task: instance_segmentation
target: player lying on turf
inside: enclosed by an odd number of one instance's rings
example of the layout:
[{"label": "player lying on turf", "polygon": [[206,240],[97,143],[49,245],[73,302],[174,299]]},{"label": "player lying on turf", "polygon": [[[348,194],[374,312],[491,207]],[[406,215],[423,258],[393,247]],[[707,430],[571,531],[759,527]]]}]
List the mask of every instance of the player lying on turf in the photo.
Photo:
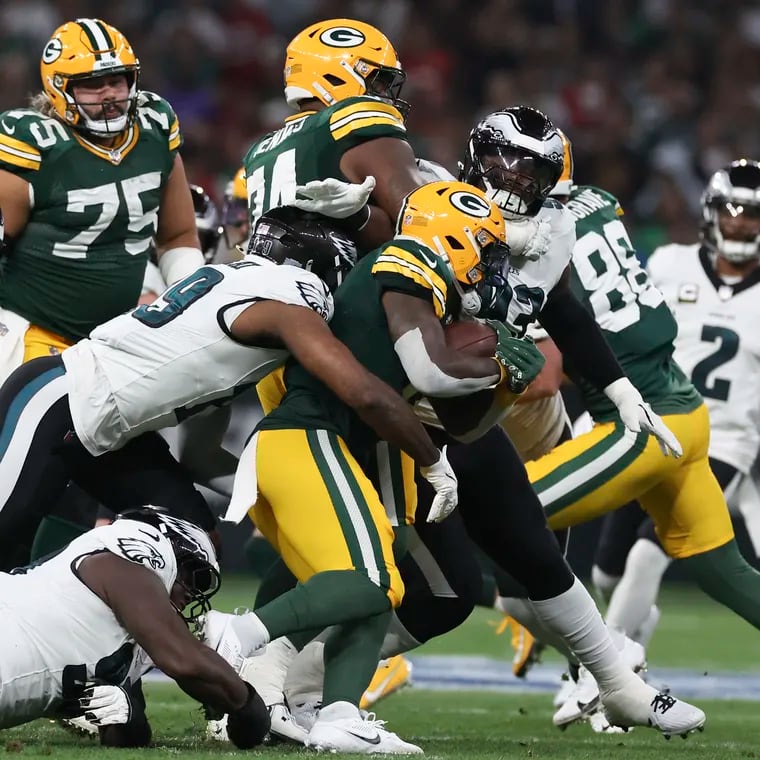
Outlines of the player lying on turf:
[{"label": "player lying on turf", "polygon": [[240,749],[259,745],[269,728],[269,715],[259,695],[217,654],[197,641],[186,625],[210,607],[209,600],[220,586],[216,553],[206,533],[192,523],[172,517],[155,508],[134,509],[110,525],[91,530],[42,563],[0,574],[0,613],[4,622],[0,647],[0,729],[15,726],[44,716],[61,718],[83,715],[100,727],[101,743],[113,746],[146,746],[152,735],[140,697],[133,698],[133,686],[150,666],[158,667],[194,699],[232,717],[228,724],[229,739]]}]

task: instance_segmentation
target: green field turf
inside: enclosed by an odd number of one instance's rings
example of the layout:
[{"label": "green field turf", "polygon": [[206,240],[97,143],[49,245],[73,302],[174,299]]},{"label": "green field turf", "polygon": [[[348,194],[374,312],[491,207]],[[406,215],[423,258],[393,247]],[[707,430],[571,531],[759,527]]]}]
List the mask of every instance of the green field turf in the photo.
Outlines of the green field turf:
[{"label": "green field turf", "polygon": [[[626,735],[594,735],[587,725],[572,726],[563,734],[551,726],[551,695],[513,695],[482,692],[434,692],[411,687],[377,705],[379,715],[389,721],[389,728],[424,747],[427,758],[502,760],[514,758],[541,758],[557,760],[603,759],[607,758],[716,760],[760,758],[755,729],[759,704],[755,702],[695,700],[708,714],[707,730],[684,741],[676,738],[668,742],[653,732],[640,728]],[[182,757],[192,760],[237,756],[308,755],[304,749],[279,747],[244,753],[203,738],[204,724],[197,706],[173,685],[160,683],[147,683],[148,714],[154,729],[154,748],[138,751],[102,750],[94,740],[69,734],[44,719],[0,734],[0,755],[71,760],[142,758],[148,760]],[[690,588],[669,587],[662,597],[663,621],[650,650],[650,662],[664,667],[687,667],[696,671],[719,670],[760,671],[760,636],[748,625]],[[507,637],[495,637],[493,624],[499,619],[493,611],[479,610],[459,630],[422,648],[421,654],[481,654],[504,658],[504,667],[509,668]],[[248,580],[227,578],[216,607],[226,610],[249,603]]]}]

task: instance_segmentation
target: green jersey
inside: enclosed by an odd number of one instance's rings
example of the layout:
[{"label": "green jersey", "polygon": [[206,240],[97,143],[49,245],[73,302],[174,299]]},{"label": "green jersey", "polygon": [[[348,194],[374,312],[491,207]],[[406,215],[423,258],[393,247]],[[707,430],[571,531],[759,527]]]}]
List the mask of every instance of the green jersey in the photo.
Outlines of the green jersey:
[{"label": "green jersey", "polygon": [[161,194],[172,169],[181,138],[177,117],[168,103],[153,93],[141,92],[138,97],[137,118],[118,147],[104,148],[57,119],[30,109],[11,110],[0,115],[0,167],[30,183],[31,209],[27,225],[4,260],[0,277],[0,305],[73,342],[87,336],[96,326],[137,305],[147,262],[153,249]]},{"label": "green jersey", "polygon": [[[623,212],[616,198],[603,190],[589,186],[574,187],[566,207],[575,218],[576,240],[572,255],[571,284],[574,294],[594,316],[603,331],[607,341],[629,378],[659,415],[689,411],[700,405],[702,399],[694,387],[672,358],[677,325],[661,294],[651,283],[646,272],[640,265],[620,216]],[[609,421],[617,418],[616,409],[605,395],[580,378],[575,378],[586,405],[595,421]],[[571,374],[576,375],[579,368],[571,368]]]},{"label": "green jersey", "polygon": [[[359,260],[335,295],[335,310],[330,326],[335,336],[345,343],[360,363],[400,393],[406,392],[409,381],[394,349],[381,300],[382,293],[388,290],[410,294],[428,300],[443,323],[451,319],[455,290],[449,268],[443,260],[429,248],[413,240],[396,238]],[[285,378],[286,393],[280,406],[259,422],[259,429],[324,429],[340,434],[359,461],[374,448],[378,438],[355,414],[328,389],[291,360],[286,369]]]},{"label": "green jersey", "polygon": [[329,178],[347,179],[340,170],[340,158],[348,150],[363,142],[382,137],[389,137],[407,140],[403,118],[395,107],[371,96],[350,97],[319,112],[304,112],[289,117],[282,128],[265,136],[251,146],[244,159],[246,181],[252,229],[260,216],[273,207],[291,205],[295,197],[295,187],[311,181]]}]

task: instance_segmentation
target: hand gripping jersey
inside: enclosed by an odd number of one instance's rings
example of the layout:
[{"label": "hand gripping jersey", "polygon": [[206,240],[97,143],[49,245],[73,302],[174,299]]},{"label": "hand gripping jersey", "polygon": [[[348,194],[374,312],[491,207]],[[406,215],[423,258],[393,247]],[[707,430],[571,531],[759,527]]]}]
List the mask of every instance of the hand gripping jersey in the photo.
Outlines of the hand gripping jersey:
[{"label": "hand gripping jersey", "polygon": [[[701,397],[672,358],[673,344],[677,330],[676,323],[661,294],[653,285],[639,263],[625,228],[619,218],[623,213],[617,200],[607,192],[591,186],[574,187],[566,207],[575,219],[577,241],[573,250],[571,286],[576,296],[594,316],[610,346],[627,375],[656,413],[662,415],[692,411],[701,404]],[[583,395],[585,405],[596,422],[605,422],[617,419],[617,409],[607,397],[578,375],[582,368],[568,367]]]},{"label": "hand gripping jersey", "polygon": [[297,267],[277,264],[260,257],[248,257],[242,262],[205,266],[165,291],[156,301],[115,318],[93,331],[89,338],[62,352],[69,385],[69,403],[77,436],[90,453],[97,455],[120,447],[140,433],[173,425],[209,404],[226,402],[284,363],[289,353],[285,349],[263,348],[241,344],[231,336],[231,326],[240,313],[259,300],[275,300],[312,309],[327,321],[332,317],[333,303],[329,290],[315,274]]},{"label": "hand gripping jersey", "polygon": [[135,681],[145,669],[145,656],[106,604],[79,579],[78,568],[84,557],[107,551],[156,572],[168,594],[174,583],[177,571],[175,555],[169,540],[153,527],[143,522],[121,519],[112,524],[91,530],[71,543],[58,554],[38,565],[23,569],[14,574],[0,573],[0,615],[3,621],[3,633],[0,639],[0,728],[17,725],[44,715],[54,716],[61,701],[85,681],[95,678],[121,686],[129,676]]},{"label": "hand gripping jersey", "polygon": [[289,117],[282,128],[267,135],[252,145],[244,159],[250,217],[252,228],[263,213],[274,207],[291,205],[295,197],[295,186],[332,177],[345,180],[339,164],[343,153],[361,143],[381,137],[391,137],[406,140],[406,130],[402,116],[395,107],[375,97],[362,96],[348,98],[318,112],[304,112]]},{"label": "hand gripping jersey", "polygon": [[134,306],[140,294],[145,266],[154,245],[160,197],[173,166],[177,150],[182,142],[177,118],[168,103],[154,93],[140,92],[136,119],[117,148],[103,148],[57,120],[30,109],[14,109],[0,115],[0,168],[29,182],[32,199],[29,221],[4,263],[0,280],[0,305],[73,342],[84,337],[98,325]]},{"label": "hand gripping jersey", "polygon": [[675,342],[675,358],[705,400],[710,416],[710,456],[732,465],[745,474],[749,472],[760,447],[760,302],[760,271],[756,270],[746,278],[732,285],[723,282],[715,271],[709,253],[697,244],[688,246],[672,244],[658,248],[649,259],[647,267],[652,281],[662,292],[678,323],[678,335]]}]

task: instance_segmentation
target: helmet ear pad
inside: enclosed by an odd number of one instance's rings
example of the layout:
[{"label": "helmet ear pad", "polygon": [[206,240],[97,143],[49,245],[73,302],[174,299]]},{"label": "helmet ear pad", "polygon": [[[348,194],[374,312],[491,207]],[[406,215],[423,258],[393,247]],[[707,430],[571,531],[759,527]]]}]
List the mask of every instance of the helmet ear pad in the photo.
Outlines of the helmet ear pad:
[{"label": "helmet ear pad", "polygon": [[338,287],[356,262],[358,255],[356,244],[347,234],[335,224],[335,220],[316,214],[307,213],[291,207],[276,207],[262,215],[259,219],[249,242],[247,254],[263,256],[278,264],[288,264],[311,271],[323,280],[332,292]]}]

